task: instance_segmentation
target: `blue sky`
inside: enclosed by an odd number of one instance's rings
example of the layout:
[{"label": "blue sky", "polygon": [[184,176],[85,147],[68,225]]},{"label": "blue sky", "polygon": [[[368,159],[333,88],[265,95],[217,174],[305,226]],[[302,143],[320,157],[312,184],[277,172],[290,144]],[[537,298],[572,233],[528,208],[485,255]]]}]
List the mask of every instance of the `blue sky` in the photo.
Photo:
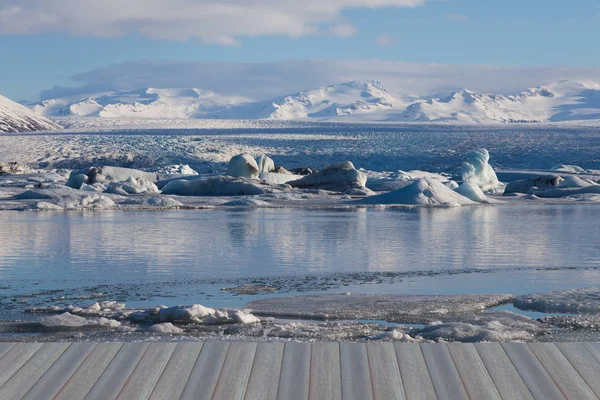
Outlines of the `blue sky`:
[{"label": "blue sky", "polygon": [[[264,21],[253,21],[239,29],[240,22],[228,18],[219,25],[218,17],[212,17],[218,36],[212,37],[210,31],[194,29],[204,21],[191,19],[186,27],[179,23],[178,15],[157,23],[154,15],[138,15],[138,10],[123,10],[131,20],[147,18],[153,23],[141,23],[132,28],[129,22],[111,19],[114,11],[103,16],[102,12],[85,5],[97,0],[80,0],[81,7],[57,18],[54,26],[44,22],[35,23],[36,7],[41,8],[44,0],[30,0],[30,9],[22,9],[17,0],[0,0],[0,52],[5,55],[0,63],[0,93],[17,100],[26,99],[35,100],[41,90],[57,85],[70,85],[70,76],[121,62],[139,60],[260,62],[302,59],[364,59],[399,60],[423,63],[540,66],[550,65],[600,67],[600,53],[597,42],[600,37],[600,0],[512,0],[494,1],[472,0],[429,0],[420,5],[421,0],[381,0],[387,7],[375,7],[378,1],[364,0],[364,6],[349,6],[342,0],[334,11],[328,10],[303,16],[297,21],[283,12],[299,13],[292,5],[288,11],[283,4],[277,15],[264,15]],[[256,2],[270,7],[269,0],[243,0],[249,3]],[[32,22],[24,28],[19,18]],[[153,3],[170,3],[165,0],[152,0]],[[271,23],[279,17],[282,23]],[[265,31],[261,25],[271,25]],[[195,0],[176,0],[189,3]],[[104,0],[103,4],[117,0]],[[205,3],[209,0],[196,0]]]}]

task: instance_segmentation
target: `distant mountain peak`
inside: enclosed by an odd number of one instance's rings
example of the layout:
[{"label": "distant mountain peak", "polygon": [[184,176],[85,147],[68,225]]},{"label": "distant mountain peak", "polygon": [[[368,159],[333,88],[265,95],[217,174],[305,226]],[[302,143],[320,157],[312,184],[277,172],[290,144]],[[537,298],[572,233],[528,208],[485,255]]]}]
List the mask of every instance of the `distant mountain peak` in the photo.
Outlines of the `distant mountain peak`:
[{"label": "distant mountain peak", "polygon": [[32,110],[13,101],[5,97],[0,95],[0,132],[24,132],[42,130],[51,130],[62,129],[62,127],[55,123],[43,117],[36,115]]}]

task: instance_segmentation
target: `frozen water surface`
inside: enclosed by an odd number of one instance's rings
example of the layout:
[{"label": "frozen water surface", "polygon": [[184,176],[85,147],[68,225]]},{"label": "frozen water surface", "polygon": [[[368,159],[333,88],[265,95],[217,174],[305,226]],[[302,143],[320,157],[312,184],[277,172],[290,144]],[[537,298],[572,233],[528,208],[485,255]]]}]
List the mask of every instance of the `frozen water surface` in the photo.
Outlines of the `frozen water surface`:
[{"label": "frozen water surface", "polygon": [[[42,335],[109,339],[123,337],[138,339],[179,332],[186,337],[217,337],[292,338],[312,340],[538,340],[552,323],[560,327],[592,326],[591,322],[552,320],[542,326],[534,320],[509,313],[488,313],[482,321],[482,309],[513,300],[513,296],[488,296],[491,292],[519,295],[589,287],[600,280],[600,233],[596,225],[600,210],[595,204],[541,205],[537,204],[402,210],[354,209],[348,210],[296,209],[63,212],[0,212],[0,294],[2,319],[31,321],[0,326],[0,337],[38,338]],[[127,303],[127,310],[141,310],[160,305],[200,304],[227,309],[244,308],[249,300],[271,301],[280,316],[286,314],[282,296],[346,292],[323,313],[340,313],[339,317],[353,322],[268,321],[243,325],[175,324],[175,328],[155,327],[126,318],[118,328],[96,322],[101,318],[114,318],[114,314],[83,315],[89,322],[68,315],[39,322],[44,315],[23,312],[29,308],[55,306],[59,316],[70,306],[88,307],[98,300],[116,300]],[[346,299],[360,299],[360,293],[381,293],[391,318],[376,303],[363,303],[360,316]],[[439,327],[397,328],[358,319],[429,323],[439,319]],[[306,318],[315,317],[317,308],[305,312],[286,313]],[[288,303],[302,305],[302,299]]]}]

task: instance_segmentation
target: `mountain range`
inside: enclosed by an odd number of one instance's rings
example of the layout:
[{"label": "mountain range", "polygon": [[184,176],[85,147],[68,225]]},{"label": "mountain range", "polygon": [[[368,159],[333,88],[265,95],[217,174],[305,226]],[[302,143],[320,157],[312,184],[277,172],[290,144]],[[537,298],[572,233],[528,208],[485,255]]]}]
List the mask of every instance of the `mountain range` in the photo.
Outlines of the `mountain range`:
[{"label": "mountain range", "polygon": [[522,123],[570,121],[600,119],[600,84],[590,81],[563,80],[532,88],[513,95],[486,93],[476,93],[467,89],[458,90],[446,96],[434,98],[419,98],[395,95],[388,92],[381,82],[373,80],[358,80],[299,92],[266,100],[257,101],[241,96],[226,96],[200,89],[163,89],[149,88],[132,91],[111,91],[81,96],[57,98],[28,105],[37,117],[93,117],[110,118],[118,117],[204,119],[253,119],[368,122],[431,122],[454,123]]}]

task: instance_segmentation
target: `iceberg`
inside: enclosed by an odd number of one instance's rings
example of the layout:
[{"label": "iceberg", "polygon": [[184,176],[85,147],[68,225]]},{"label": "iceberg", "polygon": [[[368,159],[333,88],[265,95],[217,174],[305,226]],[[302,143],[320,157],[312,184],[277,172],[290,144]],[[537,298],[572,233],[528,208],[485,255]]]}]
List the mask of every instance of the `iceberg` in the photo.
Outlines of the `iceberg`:
[{"label": "iceberg", "polygon": [[451,189],[438,180],[427,178],[421,178],[402,188],[388,193],[372,196],[356,201],[360,204],[391,204],[414,205],[471,205],[476,203],[474,201]]},{"label": "iceberg", "polygon": [[482,148],[467,154],[467,160],[462,163],[461,172],[463,182],[470,183],[479,186],[483,192],[494,194],[502,194],[505,186],[498,179],[494,170],[488,163],[490,157],[488,151]]},{"label": "iceberg", "polygon": [[226,174],[232,177],[254,179],[258,177],[260,171],[255,159],[251,156],[247,154],[240,154],[231,158],[228,165]]}]

